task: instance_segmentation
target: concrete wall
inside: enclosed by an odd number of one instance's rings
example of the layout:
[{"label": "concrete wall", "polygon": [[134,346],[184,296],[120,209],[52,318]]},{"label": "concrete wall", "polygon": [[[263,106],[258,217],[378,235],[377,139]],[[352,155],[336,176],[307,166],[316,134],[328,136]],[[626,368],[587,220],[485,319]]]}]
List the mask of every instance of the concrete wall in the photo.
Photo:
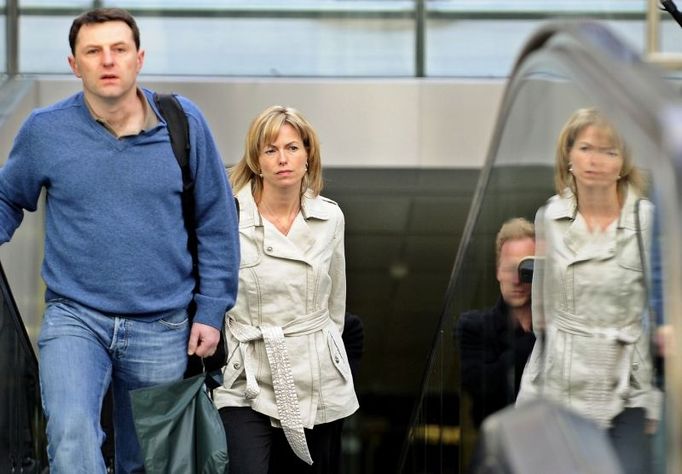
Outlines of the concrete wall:
[{"label": "concrete wall", "polygon": [[[142,84],[155,90],[180,93],[195,101],[204,112],[211,126],[226,164],[233,164],[241,157],[244,137],[251,119],[269,105],[279,104],[297,107],[317,129],[322,143],[323,165],[336,167],[446,168],[463,168],[480,167],[484,160],[504,86],[502,81],[435,80],[357,79],[338,80],[278,79],[167,79],[143,78]],[[80,81],[66,77],[39,80],[38,105],[46,105],[80,89]]]}]

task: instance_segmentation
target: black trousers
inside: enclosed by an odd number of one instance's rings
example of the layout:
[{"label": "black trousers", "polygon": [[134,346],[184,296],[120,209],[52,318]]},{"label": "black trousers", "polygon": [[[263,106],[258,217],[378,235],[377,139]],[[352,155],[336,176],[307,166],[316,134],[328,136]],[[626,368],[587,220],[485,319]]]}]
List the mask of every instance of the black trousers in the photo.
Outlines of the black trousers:
[{"label": "black trousers", "polygon": [[644,408],[627,408],[612,420],[612,426],[608,432],[611,441],[624,473],[629,474],[635,474],[651,472],[652,466],[652,448],[651,446],[652,436],[645,432],[646,422]]},{"label": "black trousers", "polygon": [[312,466],[299,459],[291,449],[282,429],[271,427],[270,418],[247,407],[224,407],[219,410],[225,429],[227,439],[229,458],[229,474],[292,474],[296,473],[315,474],[341,474],[341,434],[343,420],[317,425],[311,430],[304,431],[313,462]]}]

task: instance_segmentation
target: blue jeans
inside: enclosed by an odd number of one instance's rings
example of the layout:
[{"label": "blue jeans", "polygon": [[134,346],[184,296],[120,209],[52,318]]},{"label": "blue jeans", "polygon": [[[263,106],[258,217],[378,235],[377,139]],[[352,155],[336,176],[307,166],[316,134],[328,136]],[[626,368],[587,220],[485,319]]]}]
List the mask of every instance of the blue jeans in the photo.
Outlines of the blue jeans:
[{"label": "blue jeans", "polygon": [[144,472],[143,461],[132,418],[129,390],[181,379],[185,370],[189,326],[186,309],[174,311],[154,322],[105,314],[66,299],[54,299],[47,303],[38,343],[42,402],[47,421],[48,455],[51,474],[78,473],[96,474],[107,472],[101,451],[104,434],[100,424],[100,416],[103,398],[111,382],[113,393],[113,420],[115,435],[116,473]]}]

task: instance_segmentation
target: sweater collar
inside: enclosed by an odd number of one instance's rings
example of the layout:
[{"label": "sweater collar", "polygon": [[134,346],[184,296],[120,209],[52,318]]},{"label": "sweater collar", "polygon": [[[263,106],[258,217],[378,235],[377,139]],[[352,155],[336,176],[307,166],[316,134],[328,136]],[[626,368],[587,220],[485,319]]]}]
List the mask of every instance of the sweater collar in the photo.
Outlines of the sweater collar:
[{"label": "sweater collar", "polygon": [[[144,121],[142,129],[139,132],[130,134],[124,136],[133,136],[138,135],[155,127],[160,122],[150,103],[146,95],[141,88],[138,87],[136,93],[144,108]],[[118,138],[123,138],[123,136],[117,136],[113,128],[109,125],[105,119],[96,115],[84,94],[82,94],[83,101],[90,115],[94,120],[105,128],[109,133]]]}]

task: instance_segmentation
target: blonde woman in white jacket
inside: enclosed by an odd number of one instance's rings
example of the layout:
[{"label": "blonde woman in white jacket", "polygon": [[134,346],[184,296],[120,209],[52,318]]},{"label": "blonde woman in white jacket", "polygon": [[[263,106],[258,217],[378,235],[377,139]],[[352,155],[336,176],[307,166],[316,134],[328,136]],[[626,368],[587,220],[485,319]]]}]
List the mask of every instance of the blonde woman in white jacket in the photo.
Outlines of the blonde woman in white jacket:
[{"label": "blonde woman in white jacket", "polygon": [[[651,235],[653,208],[650,202],[642,199],[644,185],[640,174],[633,164],[625,143],[612,125],[594,107],[577,110],[567,122],[558,140],[555,182],[557,192],[537,214],[538,249],[544,248],[545,259],[534,276],[532,295],[533,326],[538,339],[523,374],[517,405],[542,395],[559,402],[596,422],[607,430],[625,472],[641,473],[650,471],[649,431],[659,416],[660,394],[652,384],[652,371],[647,324],[647,294],[642,262],[647,262]],[[645,254],[640,255],[639,241]]]},{"label": "blonde woman in white jacket", "polygon": [[344,321],[346,292],[344,245],[344,216],[336,203],[321,196],[322,178],[319,144],[315,130],[296,109],[274,105],[262,112],[252,123],[247,134],[243,159],[230,170],[230,179],[240,207],[240,240],[241,262],[238,294],[235,306],[227,315],[226,328],[228,363],[224,370],[224,385],[214,392],[214,399],[225,425],[229,449],[231,474],[288,472],[339,473],[340,443],[335,422],[352,414],[358,407],[349,365],[341,336]]}]

